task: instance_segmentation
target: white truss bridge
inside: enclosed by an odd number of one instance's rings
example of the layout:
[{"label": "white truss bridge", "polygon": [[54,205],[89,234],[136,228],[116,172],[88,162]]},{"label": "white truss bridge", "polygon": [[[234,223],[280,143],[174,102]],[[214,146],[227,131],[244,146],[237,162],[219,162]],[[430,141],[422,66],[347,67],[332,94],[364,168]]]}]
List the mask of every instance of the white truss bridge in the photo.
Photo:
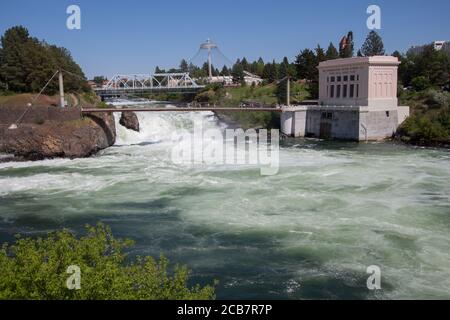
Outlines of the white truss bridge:
[{"label": "white truss bridge", "polygon": [[173,92],[194,93],[204,88],[206,86],[199,85],[190,77],[188,73],[160,73],[158,74],[138,74],[116,75],[104,86],[95,90],[98,95],[103,97],[114,96],[118,96],[128,94],[135,94],[159,92]]}]

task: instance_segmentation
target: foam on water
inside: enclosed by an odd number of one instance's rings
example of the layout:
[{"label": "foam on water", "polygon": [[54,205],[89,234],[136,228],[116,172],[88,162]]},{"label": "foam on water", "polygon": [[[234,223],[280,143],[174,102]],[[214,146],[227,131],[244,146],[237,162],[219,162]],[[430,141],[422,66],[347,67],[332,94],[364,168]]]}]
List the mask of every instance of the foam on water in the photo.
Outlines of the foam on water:
[{"label": "foam on water", "polygon": [[[184,130],[192,133],[194,123],[202,122],[207,128],[222,128],[209,112],[193,113],[137,113],[143,131],[138,133],[125,129],[117,123],[118,137],[116,145],[89,159],[59,160],[0,164],[0,238],[9,239],[16,231],[33,232],[64,226],[79,230],[86,222],[93,223],[101,220],[111,225],[117,235],[136,239],[138,246],[137,253],[157,255],[163,250],[174,262],[187,263],[195,270],[194,280],[207,281],[217,277],[221,282],[217,292],[219,297],[232,298],[450,298],[450,154],[443,150],[419,149],[385,143],[379,144],[329,143],[321,141],[287,141],[280,150],[280,172],[274,176],[262,177],[257,166],[177,165],[171,161],[172,133]],[[366,268],[374,264],[381,267],[383,292],[370,293],[366,287]]]}]

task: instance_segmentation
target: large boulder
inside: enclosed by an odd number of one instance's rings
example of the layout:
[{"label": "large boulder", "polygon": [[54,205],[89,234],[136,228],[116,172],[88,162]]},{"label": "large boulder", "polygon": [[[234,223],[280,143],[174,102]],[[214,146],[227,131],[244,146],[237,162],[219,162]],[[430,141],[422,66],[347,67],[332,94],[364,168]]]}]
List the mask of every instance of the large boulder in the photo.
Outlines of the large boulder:
[{"label": "large boulder", "polygon": [[114,144],[116,137],[114,116],[110,113],[97,113],[87,114],[81,117],[81,111],[79,118],[66,121],[47,120],[39,123],[23,123],[19,124],[17,129],[8,129],[9,125],[5,124],[0,125],[0,152],[14,155],[29,160],[38,160],[48,158],[63,157],[72,158],[87,157]]},{"label": "large boulder", "polygon": [[122,112],[122,114],[119,123],[126,128],[131,130],[139,132],[140,130],[139,121],[137,116],[134,112],[126,111],[127,112]]}]

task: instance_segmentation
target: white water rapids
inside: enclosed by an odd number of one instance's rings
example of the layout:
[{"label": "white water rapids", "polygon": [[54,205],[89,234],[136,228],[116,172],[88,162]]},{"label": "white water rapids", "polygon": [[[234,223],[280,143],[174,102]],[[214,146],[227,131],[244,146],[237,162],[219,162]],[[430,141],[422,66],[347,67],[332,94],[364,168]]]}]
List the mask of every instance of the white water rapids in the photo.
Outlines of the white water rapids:
[{"label": "white water rapids", "polygon": [[[0,163],[0,241],[12,241],[15,233],[36,234],[66,227],[80,232],[86,223],[104,222],[110,225],[116,236],[135,239],[136,247],[133,253],[156,255],[163,251],[172,262],[187,264],[193,271],[193,282],[210,283],[214,278],[220,281],[217,293],[218,298],[352,298],[363,299],[384,298],[450,298],[450,156],[449,151],[408,147],[391,143],[345,143],[310,140],[289,140],[281,144],[279,174],[264,178],[256,166],[207,165],[194,167],[176,165],[171,160],[170,152],[173,147],[172,133],[181,130],[191,130],[196,122],[202,121],[207,128],[226,128],[216,121],[211,113],[138,113],[142,130],[139,134],[117,125],[118,137],[116,145],[91,158],[71,160],[61,159],[32,162]],[[381,268],[382,290],[373,293],[366,288],[367,266],[376,265]]]}]

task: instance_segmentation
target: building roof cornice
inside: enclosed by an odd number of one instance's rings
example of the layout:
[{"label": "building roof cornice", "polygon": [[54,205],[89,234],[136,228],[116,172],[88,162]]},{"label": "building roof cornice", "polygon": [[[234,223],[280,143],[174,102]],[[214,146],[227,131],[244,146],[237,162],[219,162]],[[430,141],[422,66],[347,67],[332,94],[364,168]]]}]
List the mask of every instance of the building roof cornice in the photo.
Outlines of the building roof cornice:
[{"label": "building roof cornice", "polygon": [[320,63],[318,67],[320,69],[327,68],[344,67],[348,67],[360,65],[388,66],[398,66],[400,63],[397,57],[389,56],[374,56],[370,57],[361,57],[343,58],[325,61]]}]

